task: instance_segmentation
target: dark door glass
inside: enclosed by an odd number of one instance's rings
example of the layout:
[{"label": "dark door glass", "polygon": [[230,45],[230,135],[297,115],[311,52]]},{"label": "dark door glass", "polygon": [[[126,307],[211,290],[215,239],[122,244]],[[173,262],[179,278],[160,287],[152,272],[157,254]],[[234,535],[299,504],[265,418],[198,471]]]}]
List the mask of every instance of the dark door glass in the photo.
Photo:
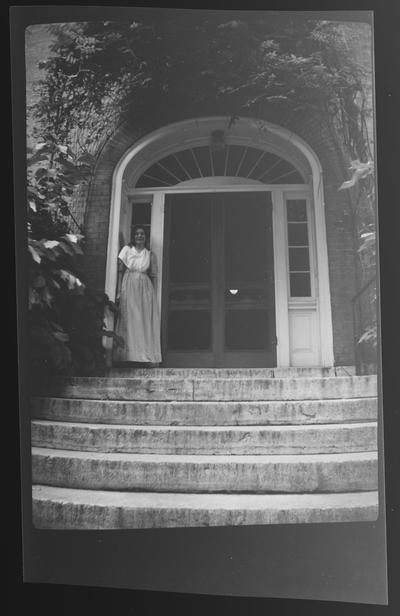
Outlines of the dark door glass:
[{"label": "dark door glass", "polygon": [[224,198],[224,262],[224,282],[225,336],[224,345],[227,350],[239,350],[266,349],[271,347],[272,333],[269,325],[271,304],[273,293],[272,227],[270,195],[266,196],[253,193],[243,193]]},{"label": "dark door glass", "polygon": [[211,194],[173,195],[166,198],[166,215],[167,237],[164,288],[164,320],[166,352],[173,365],[184,365],[185,356],[189,365],[250,365],[274,365],[275,351],[274,345],[275,337],[272,226],[272,207],[270,193],[238,193]]},{"label": "dark door glass", "polygon": [[169,260],[167,343],[170,350],[198,350],[211,349],[212,344],[211,335],[212,322],[211,315],[211,205],[209,199],[196,195],[182,195],[174,197],[169,206],[170,225],[169,242]]}]

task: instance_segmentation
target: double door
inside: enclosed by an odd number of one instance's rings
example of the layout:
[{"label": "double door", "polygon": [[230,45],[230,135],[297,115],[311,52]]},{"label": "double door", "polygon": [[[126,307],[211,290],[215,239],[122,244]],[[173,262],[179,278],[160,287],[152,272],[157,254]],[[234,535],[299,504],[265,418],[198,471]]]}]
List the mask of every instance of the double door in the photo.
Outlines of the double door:
[{"label": "double door", "polygon": [[174,367],[256,367],[276,365],[276,348],[272,212],[271,194],[263,192],[175,194],[166,196],[164,226],[162,326],[162,341],[164,365]]}]

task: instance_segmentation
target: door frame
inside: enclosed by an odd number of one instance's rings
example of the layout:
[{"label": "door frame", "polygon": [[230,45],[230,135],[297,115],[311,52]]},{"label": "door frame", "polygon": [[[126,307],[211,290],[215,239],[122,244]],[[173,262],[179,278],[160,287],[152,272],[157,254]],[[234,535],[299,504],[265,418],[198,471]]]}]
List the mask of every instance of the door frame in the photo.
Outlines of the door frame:
[{"label": "door frame", "polygon": [[[171,151],[208,139],[211,130],[228,126],[229,118],[225,116],[211,117],[190,119],[162,127],[140,139],[127,150],[115,168],[112,187],[105,283],[105,292],[112,301],[115,297],[117,274],[117,257],[119,249],[121,226],[121,208],[128,200],[147,200],[152,203],[151,228],[151,248],[158,258],[159,274],[157,285],[158,302],[161,308],[162,256],[164,203],[165,194],[171,192],[259,190],[272,193],[274,238],[276,328],[278,340],[277,349],[277,365],[284,367],[292,365],[317,365],[323,367],[334,366],[332,320],[322,170],[319,160],[309,145],[294,133],[271,123],[251,118],[241,118],[230,130],[230,143],[255,144],[294,162],[309,179],[309,184],[289,185],[266,185],[237,178],[201,178],[163,189],[140,189],[130,188],[150,162]],[[289,299],[288,294],[285,205],[285,197],[293,191],[306,195],[311,216],[312,235],[310,239],[311,256],[314,260],[313,270],[316,282],[316,296],[307,301]],[[318,340],[318,357],[314,354],[310,364],[298,363],[290,338],[290,331],[296,331],[295,321],[313,312],[312,327]],[[113,329],[113,315],[109,310],[105,316],[107,328]],[[107,337],[104,342],[110,358],[112,341]]]},{"label": "door frame", "polygon": [[[275,307],[275,325],[277,341],[276,350],[277,367],[287,367],[291,366],[289,305],[301,305],[302,309],[317,311],[318,302],[316,297],[305,298],[299,302],[289,299],[288,268],[287,239],[285,208],[285,198],[290,195],[301,196],[310,203],[310,192],[308,187],[304,185],[263,185],[251,183],[225,184],[219,180],[215,182],[213,187],[206,186],[199,179],[192,182],[187,186],[154,191],[144,190],[136,191],[130,195],[132,203],[146,201],[151,203],[151,231],[150,244],[157,261],[159,273],[156,283],[156,291],[160,315],[162,310],[163,292],[162,283],[163,277],[165,195],[170,194],[216,193],[239,192],[250,192],[271,193],[272,209]],[[315,235],[313,228],[312,219],[309,223],[310,235],[310,258],[314,276],[316,276],[315,249]]]},{"label": "door frame", "polygon": [[[212,319],[211,324],[213,345],[213,349],[202,351],[170,351],[177,365],[186,366],[185,359],[189,362],[194,361],[201,367],[216,363],[216,366],[231,367],[241,366],[246,357],[248,362],[252,362],[256,359],[255,365],[274,367],[276,360],[276,328],[275,323],[276,317],[275,300],[276,288],[274,280],[273,287],[273,310],[271,316],[274,334],[272,345],[274,347],[268,352],[264,349],[252,349],[234,350],[224,349],[224,321],[221,314],[225,314],[220,288],[223,281],[219,277],[223,275],[224,268],[220,266],[225,263],[224,258],[219,255],[223,260],[212,258],[211,279],[211,288],[217,291],[217,295],[210,301],[216,312],[212,311]],[[165,271],[169,266],[168,246],[165,241],[169,239],[170,227],[171,222],[165,207],[165,197],[184,194],[197,196],[201,194],[211,196],[211,209],[213,209],[212,195],[225,195],[243,193],[266,195],[271,197],[265,200],[265,206],[268,207],[271,224],[271,232],[272,248],[274,248],[273,209],[271,191],[254,191],[249,188],[248,190],[232,190],[228,191],[220,189],[206,190],[177,191],[164,194],[163,247],[163,275],[159,282],[161,286],[160,292],[161,298],[159,305],[161,321],[163,357],[166,353],[167,337],[168,299],[169,271]],[[211,254],[217,247],[218,251],[223,250],[223,246],[216,236],[219,230],[224,237],[224,208],[219,210],[219,214],[215,217],[216,211],[211,213]],[[267,364],[268,358],[268,354],[272,355],[273,364]],[[219,200],[216,205],[217,208],[225,204]],[[275,255],[272,251],[271,260],[273,261]],[[272,264],[272,274],[276,270]]]}]

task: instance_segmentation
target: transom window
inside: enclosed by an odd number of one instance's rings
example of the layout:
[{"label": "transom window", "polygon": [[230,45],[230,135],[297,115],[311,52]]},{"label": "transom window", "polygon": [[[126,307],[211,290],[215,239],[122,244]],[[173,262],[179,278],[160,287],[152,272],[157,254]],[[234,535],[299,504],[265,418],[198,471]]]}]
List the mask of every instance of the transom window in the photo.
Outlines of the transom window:
[{"label": "transom window", "polygon": [[225,145],[221,148],[214,148],[209,145],[186,149],[169,155],[152,164],[140,177],[136,184],[136,188],[163,187],[173,186],[196,178],[221,176],[246,178],[266,184],[304,184],[305,180],[293,164],[271,152],[252,147],[240,145]]}]

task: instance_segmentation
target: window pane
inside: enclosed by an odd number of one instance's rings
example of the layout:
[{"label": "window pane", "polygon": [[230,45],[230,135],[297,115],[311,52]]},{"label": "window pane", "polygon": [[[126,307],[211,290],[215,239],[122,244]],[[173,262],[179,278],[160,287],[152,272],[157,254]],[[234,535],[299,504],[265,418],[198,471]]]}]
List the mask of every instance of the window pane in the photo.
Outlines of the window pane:
[{"label": "window pane", "polygon": [[214,176],[223,176],[225,167],[225,159],[227,155],[227,147],[222,148],[224,149],[219,150],[215,150],[211,149],[211,153],[213,161]]},{"label": "window pane", "polygon": [[168,348],[171,350],[208,350],[211,346],[211,315],[209,311],[203,310],[172,310],[168,316]]},{"label": "window pane", "polygon": [[160,161],[163,166],[169,170],[172,174],[178,178],[175,183],[178,183],[178,181],[184,181],[190,179],[182,168],[177,160],[174,155],[170,155]]},{"label": "window pane", "polygon": [[200,174],[191,150],[189,149],[176,153],[177,160],[179,160],[188,175],[192,178],[196,178],[200,176]]},{"label": "window pane", "polygon": [[251,173],[251,177],[258,180],[261,180],[265,183],[272,183],[271,181],[276,169],[279,167],[282,161],[279,157],[274,154],[267,152],[265,152],[263,157],[252,174]]},{"label": "window pane", "polygon": [[308,246],[308,234],[307,223],[298,223],[294,224],[288,223],[288,242],[289,246]]},{"label": "window pane", "polygon": [[302,179],[300,175],[294,167],[287,161],[281,158],[281,163],[274,168],[274,169],[270,171],[271,183],[302,183]]},{"label": "window pane", "polygon": [[224,210],[225,216],[224,226],[225,236],[225,274],[227,285],[248,281],[265,281],[268,276],[268,272],[271,267],[270,260],[272,256],[272,233],[271,210],[264,201],[264,204],[257,195],[233,196],[228,200]]},{"label": "window pane", "polygon": [[287,216],[288,222],[307,221],[307,215],[306,200],[287,200]]},{"label": "window pane", "polygon": [[132,221],[134,225],[141,224],[149,225],[151,218],[151,203],[134,203],[132,207]]},{"label": "window pane", "polygon": [[170,185],[168,181],[168,184],[162,181],[158,178],[148,176],[146,171],[142,176],[141,176],[136,185],[136,187],[140,188],[151,187],[158,187],[162,188],[168,185]]},{"label": "window pane", "polygon": [[[145,172],[145,176],[150,176],[157,179],[163,183],[163,185],[174,185],[176,182],[175,178],[168,172],[164,170],[160,164],[156,163]],[[153,185],[153,181],[149,181],[147,185]],[[164,167],[163,163],[162,164]]]},{"label": "window pane", "polygon": [[229,145],[228,150],[227,176],[236,176],[239,166],[241,160],[244,153],[245,148],[243,146],[233,145]]},{"label": "window pane", "polygon": [[270,335],[268,317],[268,312],[259,310],[228,310],[226,313],[225,326],[225,348],[231,350],[260,349],[265,349],[269,347],[270,343]]},{"label": "window pane", "polygon": [[310,273],[290,273],[290,289],[292,297],[309,297],[311,294]]},{"label": "window pane", "polygon": [[309,254],[309,248],[289,248],[289,267],[290,271],[309,271],[310,267]]},{"label": "window pane", "polygon": [[239,177],[247,177],[250,172],[259,159],[262,152],[257,149],[249,147],[243,160],[240,168]]},{"label": "window pane", "polygon": [[189,196],[179,198],[175,197],[172,204],[169,255],[170,253],[170,283],[188,283],[192,284],[210,281],[211,254],[210,240],[211,232],[211,210],[206,198]]},{"label": "window pane", "polygon": [[200,147],[193,148],[193,150],[203,175],[205,177],[212,175],[211,170],[210,149],[209,145]]},{"label": "window pane", "polygon": [[167,156],[152,164],[138,180],[136,187],[151,187],[173,186],[180,182],[193,178],[216,176],[226,176],[249,177],[267,184],[272,183],[280,183],[289,184],[298,183],[303,184],[304,180],[302,176],[290,162],[270,152],[266,152],[261,149],[240,145],[229,145],[224,146],[220,149],[214,148],[210,145],[189,148]]}]

